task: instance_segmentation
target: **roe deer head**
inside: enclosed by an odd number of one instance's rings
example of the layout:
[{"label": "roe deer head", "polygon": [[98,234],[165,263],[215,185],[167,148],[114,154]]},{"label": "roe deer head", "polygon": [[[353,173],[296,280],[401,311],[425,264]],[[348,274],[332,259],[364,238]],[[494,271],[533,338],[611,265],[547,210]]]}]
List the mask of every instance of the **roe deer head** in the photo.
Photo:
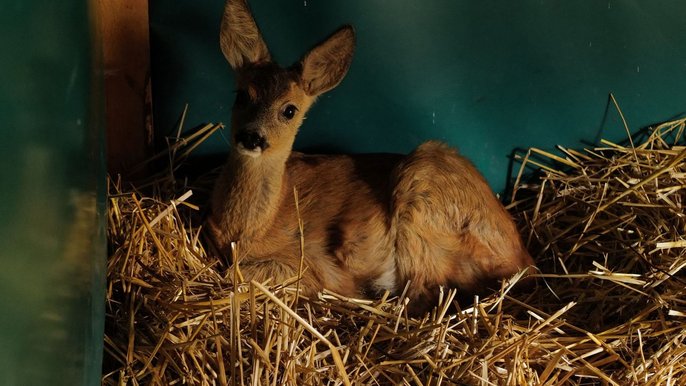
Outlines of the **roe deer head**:
[{"label": "roe deer head", "polygon": [[435,298],[441,286],[459,289],[463,295],[475,294],[533,264],[509,215],[472,164],[447,145],[432,141],[424,143],[408,155],[380,154],[354,155],[307,155],[291,151],[294,139],[305,115],[318,96],[338,85],[351,64],[355,43],[353,27],[344,26],[311,50],[292,66],[283,69],[273,62],[245,0],[227,0],[220,32],[221,50],[236,74],[237,89],[231,120],[231,153],[212,194],[208,230],[220,254],[229,255],[231,241],[240,242],[238,261],[242,272],[248,279],[281,281],[298,276],[301,257],[300,233],[293,193],[295,187],[299,194],[299,211],[304,233],[304,269],[301,286],[307,295],[325,288],[350,297],[372,296],[386,290],[397,295],[409,282],[410,310],[415,313],[425,310]]}]

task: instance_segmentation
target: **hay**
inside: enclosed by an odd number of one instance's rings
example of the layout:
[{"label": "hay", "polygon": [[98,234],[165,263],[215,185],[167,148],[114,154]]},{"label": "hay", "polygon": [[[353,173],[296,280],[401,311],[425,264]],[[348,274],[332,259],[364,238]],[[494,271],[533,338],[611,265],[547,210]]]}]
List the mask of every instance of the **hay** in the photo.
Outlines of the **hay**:
[{"label": "hay", "polygon": [[[297,294],[297,277],[285,283],[240,283],[240,267],[226,270],[219,261],[208,258],[201,240],[199,212],[190,189],[169,174],[151,198],[111,183],[109,201],[109,242],[106,351],[103,385],[308,385],[312,384],[425,385],[477,384],[482,385],[572,385],[686,384],[686,274],[686,223],[682,207],[686,183],[685,148],[675,145],[683,137],[684,119],[658,126],[643,138],[636,136],[626,147],[603,140],[602,147],[580,151],[560,147],[560,156],[534,148],[521,157],[522,164],[509,208],[521,224],[522,233],[541,270],[537,287],[525,293],[511,290],[517,278],[503,284],[501,291],[465,309],[450,308],[456,293],[446,290],[433,313],[419,320],[407,317],[404,296],[372,300],[348,299],[327,291],[312,299]],[[540,178],[524,183],[528,168],[542,170]]]}]

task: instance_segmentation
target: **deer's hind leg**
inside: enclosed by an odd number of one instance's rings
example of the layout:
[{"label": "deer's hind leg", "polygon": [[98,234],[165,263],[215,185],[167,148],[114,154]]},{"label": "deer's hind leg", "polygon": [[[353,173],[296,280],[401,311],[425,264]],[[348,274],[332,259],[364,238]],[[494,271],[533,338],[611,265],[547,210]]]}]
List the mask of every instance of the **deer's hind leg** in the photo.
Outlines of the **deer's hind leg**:
[{"label": "deer's hind leg", "polygon": [[483,293],[487,287],[495,285],[498,279],[508,277],[532,263],[523,245],[512,220],[492,192],[483,178],[471,164],[446,145],[436,142],[427,142],[412,153],[398,167],[393,175],[392,216],[392,228],[395,233],[396,266],[400,285],[411,280],[408,293],[417,311],[432,305],[440,286],[457,288],[462,299],[469,299],[473,294]]}]

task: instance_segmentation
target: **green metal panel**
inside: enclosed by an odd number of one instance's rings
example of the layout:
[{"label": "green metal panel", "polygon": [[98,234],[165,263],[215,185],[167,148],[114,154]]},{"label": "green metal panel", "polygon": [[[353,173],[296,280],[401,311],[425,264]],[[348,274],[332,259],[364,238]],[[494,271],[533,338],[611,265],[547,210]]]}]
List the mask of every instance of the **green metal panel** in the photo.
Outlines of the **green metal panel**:
[{"label": "green metal panel", "polygon": [[[606,115],[608,96],[612,91],[624,110],[630,126],[635,129],[659,120],[666,120],[686,109],[686,2],[679,0],[567,1],[559,0],[485,1],[445,0],[251,0],[251,7],[276,60],[287,66],[341,24],[350,23],[357,27],[358,47],[351,70],[339,88],[324,96],[311,112],[295,145],[300,148],[361,152],[382,151],[406,152],[428,138],[447,140],[475,162],[497,191],[505,186],[509,156],[515,147],[551,147],[556,144],[575,145],[603,136],[620,139],[624,131],[613,113]],[[162,134],[169,134],[186,101],[191,104],[187,122],[216,121],[228,122],[232,100],[232,75],[218,48],[218,29],[224,0],[201,2],[152,0],[151,10],[155,123]],[[225,141],[218,137],[204,146],[206,152],[226,151]]]},{"label": "green metal panel", "polygon": [[104,239],[104,174],[99,114],[101,107],[91,54],[91,28],[87,2],[75,0],[51,1],[17,1],[0,2],[0,173],[0,375],[0,385],[95,385],[100,383],[104,313],[105,244]]}]

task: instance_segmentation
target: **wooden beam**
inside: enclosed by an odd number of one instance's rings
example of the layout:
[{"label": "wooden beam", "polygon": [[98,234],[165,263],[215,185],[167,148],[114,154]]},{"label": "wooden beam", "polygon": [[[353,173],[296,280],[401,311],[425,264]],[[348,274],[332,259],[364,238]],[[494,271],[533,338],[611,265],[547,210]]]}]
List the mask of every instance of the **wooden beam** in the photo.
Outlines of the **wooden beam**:
[{"label": "wooden beam", "polygon": [[119,0],[97,0],[95,5],[101,31],[104,74],[104,82],[108,171],[112,175],[120,174],[125,178],[132,178],[131,168],[147,158],[150,154],[153,139],[150,78],[150,53],[148,7],[148,0],[125,1]]}]

